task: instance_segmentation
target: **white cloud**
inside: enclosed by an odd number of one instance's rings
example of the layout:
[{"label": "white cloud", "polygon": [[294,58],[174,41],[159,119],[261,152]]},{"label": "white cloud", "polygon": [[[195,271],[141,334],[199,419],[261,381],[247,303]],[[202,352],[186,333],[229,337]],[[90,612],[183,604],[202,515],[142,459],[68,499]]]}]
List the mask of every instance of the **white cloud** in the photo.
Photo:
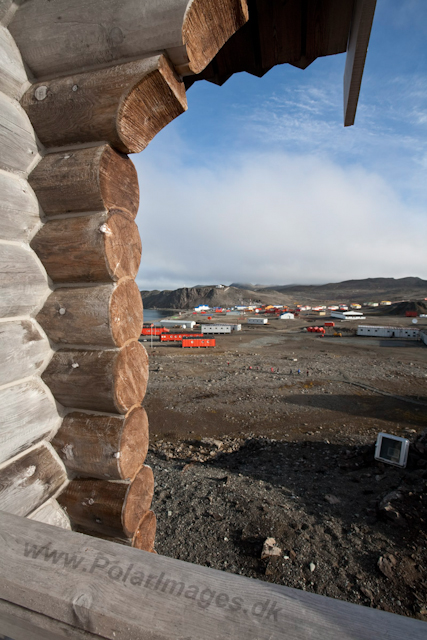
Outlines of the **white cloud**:
[{"label": "white cloud", "polygon": [[165,165],[158,154],[156,163],[152,164],[142,155],[136,159],[140,177],[141,205],[137,220],[142,235],[143,255],[138,282],[141,288],[172,288],[194,284],[237,281],[267,283],[315,283],[365,277],[417,275],[426,278],[425,247],[427,220],[419,208],[405,204],[391,186],[380,176],[361,167],[345,167],[325,158],[276,152],[224,157],[220,166],[187,168],[180,162],[179,153]]}]

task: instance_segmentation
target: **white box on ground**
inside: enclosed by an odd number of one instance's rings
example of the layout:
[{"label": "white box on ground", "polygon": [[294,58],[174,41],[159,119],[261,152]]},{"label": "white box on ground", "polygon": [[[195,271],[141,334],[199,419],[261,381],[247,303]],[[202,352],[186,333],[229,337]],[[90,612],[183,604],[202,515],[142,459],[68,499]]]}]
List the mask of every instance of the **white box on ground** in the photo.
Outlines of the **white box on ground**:
[{"label": "white box on ground", "polygon": [[402,437],[392,435],[380,432],[378,435],[375,447],[375,459],[399,467],[406,467],[409,447],[409,440]]}]

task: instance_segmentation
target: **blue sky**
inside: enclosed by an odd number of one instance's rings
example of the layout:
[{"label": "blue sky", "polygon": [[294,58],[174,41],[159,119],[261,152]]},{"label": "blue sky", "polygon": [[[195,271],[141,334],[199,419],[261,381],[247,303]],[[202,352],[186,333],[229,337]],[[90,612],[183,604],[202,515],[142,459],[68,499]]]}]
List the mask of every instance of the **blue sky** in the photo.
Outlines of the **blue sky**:
[{"label": "blue sky", "polygon": [[132,157],[138,170],[141,198],[137,222],[142,236],[143,256],[137,281],[141,289],[170,289],[198,284],[229,283],[233,281],[274,284],[334,282],[350,278],[419,276],[427,279],[426,241],[427,235],[427,2],[423,0],[378,0],[355,125],[343,128],[342,83],[346,54],[320,58],[304,71],[287,65],[277,66],[261,79],[245,74],[237,74],[221,87],[198,81],[187,93],[189,110],[160,132],[143,153]]}]

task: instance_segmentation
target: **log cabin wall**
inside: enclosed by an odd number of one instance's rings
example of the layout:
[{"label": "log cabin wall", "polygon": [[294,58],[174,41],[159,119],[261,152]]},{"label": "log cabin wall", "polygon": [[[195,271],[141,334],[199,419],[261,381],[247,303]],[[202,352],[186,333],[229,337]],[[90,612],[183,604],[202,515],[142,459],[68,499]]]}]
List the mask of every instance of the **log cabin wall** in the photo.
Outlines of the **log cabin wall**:
[{"label": "log cabin wall", "polygon": [[40,161],[43,151],[28,117],[19,101],[29,86],[27,75],[18,49],[7,27],[18,5],[3,0],[0,5],[0,298],[0,509],[18,515],[27,516],[66,528],[70,528],[69,520],[55,499],[68,481],[65,466],[49,442],[61,423],[59,407],[41,375],[53,354],[49,339],[35,318],[50,293],[50,283],[46,271],[30,245],[31,240],[42,225],[44,216],[33,190],[28,181],[28,176]]},{"label": "log cabin wall", "polygon": [[[15,321],[3,323],[5,339],[0,345],[10,364],[2,373],[6,392],[1,408],[21,420],[19,411],[26,411],[33,430],[38,409],[40,432],[23,442],[24,429],[15,421],[4,438],[11,450],[0,473],[0,509],[66,527],[70,525],[92,535],[128,542],[137,548],[153,551],[156,521],[150,509],[154,484],[152,472],[144,463],[148,447],[148,419],[142,406],[148,379],[148,356],[139,341],[143,318],[142,304],[135,278],[140,263],[141,243],[134,220],[140,203],[136,170],[126,154],[142,151],[159,130],[187,109],[182,72],[200,72],[224,43],[248,18],[246,0],[98,0],[88,3],[84,0],[30,0],[17,3],[4,0],[0,4],[5,46],[0,72],[0,87],[6,95],[0,107],[4,123],[11,121],[26,137],[6,139],[11,158],[6,154],[0,177],[11,191],[11,205],[3,214],[8,235],[2,243],[3,262],[11,273],[2,315]],[[10,48],[19,62],[18,80],[6,70]],[[34,401],[35,387],[42,398]]]},{"label": "log cabin wall", "polygon": [[317,56],[337,53],[347,48],[345,125],[353,123],[376,0],[249,0],[250,21],[247,0],[0,0],[0,185],[3,197],[0,206],[0,267],[2,271],[0,313],[0,398],[1,408],[0,509],[63,526],[73,526],[97,536],[125,540],[139,548],[153,550],[156,517],[150,510],[153,487],[152,473],[144,464],[148,443],[148,419],[142,407],[148,376],[147,354],[138,340],[143,320],[141,298],[134,280],[140,263],[141,243],[134,220],[140,203],[136,170],[126,154],[141,152],[158,132],[186,109],[185,87],[202,78],[221,84],[234,73],[242,70],[261,75],[274,65],[286,62],[305,69]]}]

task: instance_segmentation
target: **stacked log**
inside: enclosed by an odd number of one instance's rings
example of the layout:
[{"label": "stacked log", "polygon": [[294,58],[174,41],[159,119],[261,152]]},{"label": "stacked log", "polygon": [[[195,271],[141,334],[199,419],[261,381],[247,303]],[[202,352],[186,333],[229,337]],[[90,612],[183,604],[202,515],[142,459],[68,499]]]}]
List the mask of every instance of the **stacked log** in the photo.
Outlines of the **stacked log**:
[{"label": "stacked log", "polygon": [[[139,192],[135,168],[123,151],[142,149],[159,128],[180,112],[186,96],[163,55],[148,60],[121,65],[106,70],[59,79],[32,86],[22,101],[45,145],[51,147],[98,141],[96,146],[57,150],[45,156],[30,176],[30,182],[46,214],[46,222],[31,241],[31,246],[43,264],[55,287],[36,318],[56,349],[42,376],[55,398],[67,411],[53,444],[68,472],[71,482],[57,500],[73,525],[93,535],[110,536],[149,550],[154,546],[155,518],[148,515],[154,484],[151,468],[143,466],[148,447],[148,419],[142,406],[148,379],[148,361],[145,349],[138,341],[143,323],[142,301],[134,279],[140,263],[141,243],[134,219],[138,210]],[[161,105],[156,118],[140,117],[153,99]],[[92,120],[87,118],[87,109],[97,111]],[[70,111],[69,94],[74,98]],[[85,131],[84,122],[91,122]]]},{"label": "stacked log", "polygon": [[[48,441],[56,431],[61,421],[54,398],[39,376],[52,355],[52,349],[45,334],[34,318],[50,291],[46,272],[28,243],[42,223],[40,206],[28,180],[28,175],[41,159],[38,142],[30,120],[19,102],[29,83],[17,46],[6,26],[18,4],[5,0],[0,2],[0,279],[0,425],[0,510],[21,516],[30,516],[33,512],[43,508],[67,482],[66,468]],[[62,509],[57,505],[58,525],[63,527],[66,521],[59,521]]]},{"label": "stacked log", "polygon": [[[55,398],[68,412],[52,442],[72,481],[57,499],[74,528],[78,527],[90,534],[132,541],[141,520],[144,540],[151,540],[154,526],[143,518],[151,505],[153,482],[151,469],[143,466],[148,447],[148,420],[142,405],[148,381],[148,359],[144,347],[138,342],[143,322],[142,300],[135,282],[141,255],[141,244],[134,218],[138,209],[139,193],[135,169],[130,159],[103,142],[96,147],[80,148],[47,154],[30,177],[32,187],[47,211],[47,219],[30,244],[43,264],[55,287],[36,317],[56,349],[42,376]],[[64,198],[60,186],[65,181]]]},{"label": "stacked log", "polygon": [[94,532],[125,539],[132,538],[137,530],[141,521],[151,506],[154,487],[154,480],[152,471],[149,466],[142,466],[131,483],[117,481],[115,482],[89,478],[78,479],[72,480],[58,499],[59,504],[64,508],[72,522]]},{"label": "stacked log", "polygon": [[[0,18],[8,22],[10,32],[0,31],[0,54],[4,48],[4,60],[20,60],[20,53],[33,78],[31,86],[22,67],[0,65],[0,109],[5,115],[0,133],[5,151],[0,158],[0,186],[5,187],[3,202],[5,243],[0,270],[9,270],[1,286],[0,314],[4,317],[31,316],[28,322],[17,317],[0,332],[0,347],[11,360],[10,341],[18,339],[20,349],[19,363],[12,362],[8,376],[41,375],[45,385],[18,385],[11,396],[9,388],[1,389],[19,416],[21,394],[31,394],[39,411],[46,410],[45,390],[51,405],[56,398],[63,420],[53,442],[57,452],[47,443],[34,448],[28,461],[25,456],[0,470],[0,487],[8,489],[2,503],[14,501],[13,479],[18,473],[20,512],[31,517],[71,524],[96,534],[129,541],[138,548],[153,551],[156,520],[150,509],[153,490],[152,471],[144,465],[148,444],[148,421],[142,406],[148,379],[148,356],[139,341],[143,319],[142,303],[135,280],[141,258],[141,243],[134,219],[138,210],[139,192],[135,168],[126,154],[140,152],[163,127],[188,108],[181,71],[199,72],[212,58],[228,38],[248,19],[246,0],[161,0],[154,2],[104,0],[87,3],[80,0],[13,2],[1,3]],[[44,423],[22,414],[25,436],[16,437],[10,424],[6,455],[21,455],[23,448],[53,437],[56,428],[47,410]],[[40,494],[32,501],[21,496],[22,487],[32,485]],[[14,172],[16,182],[5,180],[2,171]],[[71,483],[57,496],[65,480],[65,467]],[[28,178],[30,185],[24,190],[19,180]],[[102,12],[102,34],[96,33]],[[11,105],[10,96],[21,102]]]},{"label": "stacked log", "polygon": [[133,480],[144,461],[148,450],[148,419],[144,408],[135,406],[124,416],[109,416],[97,415],[79,412],[70,412],[64,419],[61,427],[52,441],[53,445],[69,471],[78,475],[101,479],[120,480]]}]

